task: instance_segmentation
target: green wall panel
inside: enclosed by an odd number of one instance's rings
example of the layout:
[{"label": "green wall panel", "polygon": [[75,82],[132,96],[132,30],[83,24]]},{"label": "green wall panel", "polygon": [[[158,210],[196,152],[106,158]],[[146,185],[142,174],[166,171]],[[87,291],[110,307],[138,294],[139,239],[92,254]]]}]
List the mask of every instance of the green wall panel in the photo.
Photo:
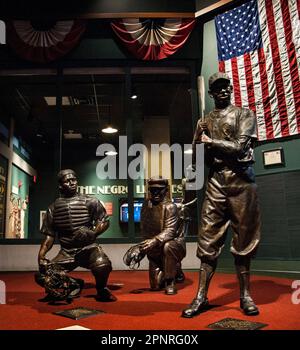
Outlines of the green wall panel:
[{"label": "green wall panel", "polygon": [[[300,170],[300,154],[299,156],[300,148],[300,137],[294,137],[296,138],[286,140],[282,139],[269,142],[258,143],[257,147],[255,149],[255,154],[256,160],[255,167],[256,175],[261,175],[278,173],[290,171]],[[268,150],[276,149],[277,148],[283,148],[284,161],[284,165],[264,166],[263,161],[263,151]]]}]

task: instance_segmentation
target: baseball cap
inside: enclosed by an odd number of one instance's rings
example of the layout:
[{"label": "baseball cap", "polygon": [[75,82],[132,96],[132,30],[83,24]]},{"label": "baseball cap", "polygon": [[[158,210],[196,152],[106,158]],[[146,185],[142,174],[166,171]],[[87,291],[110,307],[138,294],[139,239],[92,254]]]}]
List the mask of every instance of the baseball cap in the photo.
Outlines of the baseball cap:
[{"label": "baseball cap", "polygon": [[209,82],[209,89],[211,89],[213,85],[217,80],[222,79],[227,81],[230,82],[230,80],[229,76],[225,73],[221,72],[216,72],[218,73],[215,73],[211,76],[210,76],[208,84]]},{"label": "baseball cap", "polygon": [[151,177],[148,181],[148,187],[154,187],[163,188],[168,186],[168,180],[164,178],[160,177]]},{"label": "baseball cap", "polygon": [[64,170],[60,170],[57,176],[58,182],[61,182],[62,181],[64,176],[68,174],[71,174],[75,176],[76,178],[76,174],[74,170],[70,169],[62,169]]}]

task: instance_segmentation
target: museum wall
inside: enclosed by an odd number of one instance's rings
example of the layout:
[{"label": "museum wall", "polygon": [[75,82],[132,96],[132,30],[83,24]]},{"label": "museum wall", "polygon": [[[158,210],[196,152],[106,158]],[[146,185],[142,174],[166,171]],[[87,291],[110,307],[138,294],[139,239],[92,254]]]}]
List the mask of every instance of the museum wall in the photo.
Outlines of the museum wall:
[{"label": "museum wall", "polygon": [[[300,143],[300,137],[293,137],[282,140],[258,143],[255,150],[256,162],[255,167],[262,211],[262,218],[263,226],[261,246],[257,257],[261,259],[288,260],[300,260],[300,221],[298,217],[300,192],[300,159],[299,155]],[[61,66],[76,67],[83,65],[97,66],[143,65],[136,60],[118,43],[110,27],[108,20],[91,20],[88,24],[87,30],[80,44],[63,59],[49,65],[36,65],[40,68]],[[212,18],[207,17],[199,23],[184,47],[171,57],[156,65],[172,65],[191,61],[195,64],[196,72],[204,76],[206,85],[205,110],[209,111],[214,106],[207,92],[207,78],[218,69],[214,23]],[[133,241],[139,236],[128,238],[126,224],[120,224],[120,199],[125,197],[125,193],[105,194],[101,193],[103,187],[108,186],[126,186],[126,182],[116,181],[112,184],[100,181],[96,178],[95,169],[98,160],[95,156],[89,157],[83,155],[86,151],[83,147],[74,158],[67,156],[69,160],[67,165],[75,169],[78,173],[81,187],[96,186],[87,190],[92,194],[96,193],[99,199],[106,203],[114,215],[109,231],[103,235],[103,239],[114,239],[114,244],[120,243],[120,247],[124,240]],[[40,238],[38,230],[42,213],[57,195],[56,184],[56,177],[53,165],[56,161],[53,152],[49,151],[44,162],[40,161],[37,166],[37,182],[31,185],[31,194],[29,208],[32,214],[28,221],[28,235],[35,240],[34,245],[29,249],[37,251]],[[2,67],[11,68],[29,68],[37,66],[22,60],[6,46],[1,45],[0,50],[0,60]],[[263,151],[282,148],[284,157],[284,164],[279,166],[265,167],[263,163]],[[190,268],[197,267],[193,256],[191,260],[187,259],[184,268]],[[194,254],[196,244],[191,242],[189,250],[190,254]],[[109,245],[111,253],[120,257],[120,249],[116,253]],[[223,258],[229,257],[228,249],[224,249]],[[134,197],[142,198],[144,193],[135,193]],[[2,249],[3,256],[7,254]],[[136,186],[143,186],[138,182]],[[6,245],[9,242],[0,242]],[[22,183],[27,183],[25,178]],[[26,193],[23,200],[26,201]],[[98,192],[97,186],[101,187]]]}]

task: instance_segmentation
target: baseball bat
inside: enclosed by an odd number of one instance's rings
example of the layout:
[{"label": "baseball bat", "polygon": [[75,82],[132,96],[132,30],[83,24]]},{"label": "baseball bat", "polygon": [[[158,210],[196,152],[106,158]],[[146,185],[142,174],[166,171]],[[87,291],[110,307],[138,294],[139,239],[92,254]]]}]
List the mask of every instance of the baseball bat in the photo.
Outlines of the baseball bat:
[{"label": "baseball bat", "polygon": [[201,120],[204,121],[205,102],[205,90],[204,77],[202,76],[198,76],[197,80],[198,94],[199,109],[200,115]]}]

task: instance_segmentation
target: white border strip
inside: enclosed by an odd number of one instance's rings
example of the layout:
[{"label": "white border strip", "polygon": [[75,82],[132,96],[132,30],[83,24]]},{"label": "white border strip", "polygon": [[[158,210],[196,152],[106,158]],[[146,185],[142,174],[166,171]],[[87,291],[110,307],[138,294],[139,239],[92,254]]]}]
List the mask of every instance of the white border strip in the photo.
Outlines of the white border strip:
[{"label": "white border strip", "polygon": [[1,148],[0,154],[2,155],[10,161],[16,166],[19,168],[27,174],[31,176],[36,176],[37,174],[36,170],[30,166],[27,162],[9,148],[7,145],[0,141],[0,150]]}]

